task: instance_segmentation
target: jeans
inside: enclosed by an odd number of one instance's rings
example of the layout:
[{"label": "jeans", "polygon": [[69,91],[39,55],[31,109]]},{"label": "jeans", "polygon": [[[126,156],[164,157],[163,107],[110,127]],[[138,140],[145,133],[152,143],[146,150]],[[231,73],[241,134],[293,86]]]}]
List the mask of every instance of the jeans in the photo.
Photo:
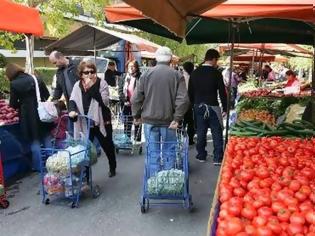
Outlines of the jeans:
[{"label": "jeans", "polygon": [[[194,107],[195,116],[197,127],[197,141],[196,148],[198,153],[196,158],[201,160],[205,160],[207,155],[207,151],[205,149],[207,142],[207,132],[210,127],[212,136],[214,149],[213,153],[214,157],[214,162],[221,162],[223,158],[223,130],[216,113],[211,107],[211,106],[195,104]],[[209,115],[205,115],[208,107]]]},{"label": "jeans", "polygon": [[170,129],[166,126],[157,126],[149,124],[144,124],[144,131],[147,144],[147,151],[148,159],[147,157],[148,162],[147,164],[149,168],[149,176],[155,176],[157,172],[163,170],[167,170],[177,167],[175,166],[176,160],[176,145],[177,141],[176,130]]},{"label": "jeans", "polygon": [[43,140],[39,141],[40,140],[35,140],[31,143],[32,161],[32,170],[40,172],[41,153],[41,148],[42,144],[45,148],[51,148],[52,146],[52,142],[51,144],[52,137],[49,135],[47,135]]},{"label": "jeans", "polygon": [[[124,124],[124,133],[127,134],[128,137],[131,138],[132,127],[133,123],[133,119],[132,115],[131,106],[124,106],[122,107],[122,111],[123,117],[122,117]],[[141,142],[141,125],[135,125],[134,136],[134,141]]]}]

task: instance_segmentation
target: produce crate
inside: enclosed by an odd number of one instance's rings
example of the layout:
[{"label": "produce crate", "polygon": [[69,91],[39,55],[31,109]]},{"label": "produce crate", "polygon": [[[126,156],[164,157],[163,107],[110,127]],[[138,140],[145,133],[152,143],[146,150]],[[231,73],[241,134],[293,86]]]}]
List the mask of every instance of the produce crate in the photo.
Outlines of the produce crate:
[{"label": "produce crate", "polygon": [[208,224],[208,231],[207,235],[210,236],[214,236],[216,235],[217,223],[217,219],[219,215],[220,206],[219,195],[219,186],[221,179],[222,170],[225,163],[225,156],[224,156],[218,178],[215,191],[212,202],[212,206],[211,206],[209,219]]}]

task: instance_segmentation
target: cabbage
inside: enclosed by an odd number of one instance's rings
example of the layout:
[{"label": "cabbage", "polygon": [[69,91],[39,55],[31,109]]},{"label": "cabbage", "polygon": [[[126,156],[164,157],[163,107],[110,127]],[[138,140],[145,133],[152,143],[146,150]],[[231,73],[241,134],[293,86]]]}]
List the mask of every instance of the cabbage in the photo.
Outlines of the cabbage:
[{"label": "cabbage", "polygon": [[184,188],[185,179],[185,175],[183,171],[181,170],[175,169],[171,169],[169,170],[164,170],[157,173],[157,175],[152,177],[147,180],[147,184],[148,192],[151,195],[179,195],[183,194]]},{"label": "cabbage", "polygon": [[71,167],[74,168],[78,167],[79,164],[84,160],[85,156],[85,147],[81,145],[77,145],[73,147],[71,146],[65,149],[65,151],[59,151],[51,156],[47,159],[46,164],[47,171],[51,173],[55,173],[61,175],[65,175],[69,172],[70,168],[70,162],[69,153],[70,151],[71,159]]}]

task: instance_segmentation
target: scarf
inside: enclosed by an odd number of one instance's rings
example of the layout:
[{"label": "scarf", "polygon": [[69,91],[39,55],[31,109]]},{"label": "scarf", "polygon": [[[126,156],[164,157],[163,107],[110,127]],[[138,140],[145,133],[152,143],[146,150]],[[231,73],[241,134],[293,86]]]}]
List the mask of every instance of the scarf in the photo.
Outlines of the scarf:
[{"label": "scarf", "polygon": [[[91,101],[87,115],[87,117],[93,121],[95,126],[98,126],[100,130],[104,137],[106,137],[106,131],[105,129],[101,106],[99,104],[96,100],[92,98]],[[80,81],[77,81],[74,86],[72,92],[70,100],[72,100],[76,103],[79,114],[83,115],[84,113],[81,90],[79,86]],[[83,121],[85,119],[78,119],[78,121],[74,123],[74,139],[79,139],[80,137],[80,133],[87,134],[88,132],[87,127],[87,123]],[[103,96],[108,96],[108,88],[105,81],[101,79],[100,86],[100,93],[103,99]]]}]

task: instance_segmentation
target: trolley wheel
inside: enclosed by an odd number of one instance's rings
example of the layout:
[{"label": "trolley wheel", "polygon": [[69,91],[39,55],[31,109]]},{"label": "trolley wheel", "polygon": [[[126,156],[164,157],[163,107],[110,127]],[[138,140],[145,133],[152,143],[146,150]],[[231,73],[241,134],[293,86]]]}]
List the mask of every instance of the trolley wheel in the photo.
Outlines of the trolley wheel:
[{"label": "trolley wheel", "polygon": [[50,203],[50,199],[48,197],[45,201],[45,205],[49,205]]},{"label": "trolley wheel", "polygon": [[0,202],[0,204],[1,208],[6,209],[8,208],[10,204],[8,200],[4,200]]},{"label": "trolley wheel", "polygon": [[139,155],[142,155],[143,150],[141,145],[139,148],[138,154],[139,152]]},{"label": "trolley wheel", "polygon": [[142,198],[141,209],[141,213],[143,213],[143,214],[147,212],[149,208],[149,200],[145,198]]},{"label": "trolley wheel", "polygon": [[115,148],[116,154],[119,154],[119,149],[117,148]]},{"label": "trolley wheel", "polygon": [[142,214],[146,213],[146,211],[145,206],[141,206],[141,212]]},{"label": "trolley wheel", "polygon": [[97,185],[96,185],[93,187],[92,198],[95,199],[100,196],[100,187]]},{"label": "trolley wheel", "polygon": [[193,212],[193,208],[194,210],[193,205],[192,198],[193,197],[189,196],[188,203],[188,210],[190,213]]},{"label": "trolley wheel", "polygon": [[72,208],[76,208],[77,206],[78,205],[74,202],[72,202],[70,207]]}]

